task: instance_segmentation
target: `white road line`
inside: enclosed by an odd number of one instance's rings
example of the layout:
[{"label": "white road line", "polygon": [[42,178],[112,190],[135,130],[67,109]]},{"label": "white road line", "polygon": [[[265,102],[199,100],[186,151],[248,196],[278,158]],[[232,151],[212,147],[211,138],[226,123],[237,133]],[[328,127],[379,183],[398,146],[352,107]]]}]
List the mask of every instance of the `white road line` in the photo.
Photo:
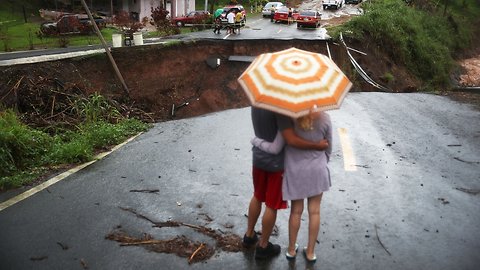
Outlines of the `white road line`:
[{"label": "white road line", "polygon": [[101,159],[113,152],[134,139],[142,133],[140,133],[130,138],[124,142],[112,148],[110,151],[101,153],[95,156],[94,160],[80,165],[65,172],[54,177],[47,181],[8,200],[4,202],[0,203],[0,211],[1,211],[29,197],[41,191],[73,174]]},{"label": "white road line", "polygon": [[282,32],[283,29],[280,29],[277,33],[277,34],[281,32]]},{"label": "white road line", "polygon": [[223,39],[227,39],[231,34],[227,34]]},{"label": "white road line", "polygon": [[356,165],[356,161],[351,144],[351,142],[349,136],[347,132],[347,129],[343,128],[339,128],[338,131],[343,154],[344,163],[344,167],[346,171],[356,171],[357,169]]}]

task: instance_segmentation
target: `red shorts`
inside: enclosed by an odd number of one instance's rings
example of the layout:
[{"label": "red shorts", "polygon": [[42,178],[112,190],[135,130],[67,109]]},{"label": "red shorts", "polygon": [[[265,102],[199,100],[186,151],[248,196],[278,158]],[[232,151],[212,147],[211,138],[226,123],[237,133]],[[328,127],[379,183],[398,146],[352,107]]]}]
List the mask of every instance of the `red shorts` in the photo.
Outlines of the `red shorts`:
[{"label": "red shorts", "polygon": [[254,190],[254,196],[260,201],[265,203],[267,207],[274,209],[287,209],[287,202],[283,200],[282,193],[282,183],[283,171],[274,172],[270,172],[257,168],[253,165],[252,171]]}]

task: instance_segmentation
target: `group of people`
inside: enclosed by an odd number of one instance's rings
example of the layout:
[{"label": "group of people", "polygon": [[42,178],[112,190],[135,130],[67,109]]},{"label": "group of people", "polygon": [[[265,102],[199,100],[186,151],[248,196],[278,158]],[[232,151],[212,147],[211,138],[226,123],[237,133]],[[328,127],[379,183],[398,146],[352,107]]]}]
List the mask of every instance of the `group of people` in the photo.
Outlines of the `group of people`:
[{"label": "group of people", "polygon": [[[254,192],[249,204],[247,229],[243,239],[243,246],[248,247],[255,247],[255,259],[262,259],[269,258],[280,254],[281,248],[278,244],[274,244],[269,241],[277,218],[277,210],[287,208],[287,200],[291,200],[291,208],[289,220],[289,241],[287,250],[285,254],[287,260],[295,260],[297,255],[299,246],[297,238],[301,223],[301,218],[304,208],[304,202],[306,198],[309,219],[308,232],[308,240],[302,252],[308,263],[316,263],[315,247],[320,227],[320,206],[323,192],[327,191],[331,185],[330,174],[327,166],[332,150],[332,127],[329,115],[325,112],[317,111],[313,107],[308,115],[294,119],[263,109],[252,107],[251,114],[255,136],[252,140],[253,163],[252,170]],[[255,226],[260,216],[263,204],[265,204],[265,210],[261,220],[261,238],[256,235]]]},{"label": "group of people", "polygon": [[[231,11],[227,13],[223,12],[219,12],[214,14],[214,33],[216,34],[220,34],[220,30],[224,27],[226,28],[227,32],[227,34],[237,34],[237,29],[239,34],[240,32],[241,25],[243,18],[243,14],[239,11]],[[223,22],[222,18],[226,18],[228,24],[224,25]]]}]

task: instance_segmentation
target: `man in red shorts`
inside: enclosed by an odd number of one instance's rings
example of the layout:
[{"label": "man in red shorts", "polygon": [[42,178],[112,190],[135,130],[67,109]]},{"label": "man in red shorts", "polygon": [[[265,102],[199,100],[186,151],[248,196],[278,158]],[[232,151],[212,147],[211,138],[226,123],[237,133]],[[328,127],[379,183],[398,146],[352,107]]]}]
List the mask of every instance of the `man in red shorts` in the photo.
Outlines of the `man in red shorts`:
[{"label": "man in red shorts", "polygon": [[[280,246],[276,244],[272,244],[269,239],[275,225],[277,214],[277,210],[287,208],[287,202],[282,199],[282,180],[284,165],[284,150],[277,155],[269,154],[255,147],[252,147],[253,159],[252,174],[253,178],[254,192],[249,205],[247,230],[243,239],[243,245],[246,247],[252,247],[258,242],[255,251],[255,259],[265,259],[279,254],[281,250]],[[324,150],[326,148],[325,143],[318,143],[306,141],[296,136],[293,130],[293,121],[289,118],[267,110],[252,107],[251,114],[254,131],[256,137],[272,142],[280,129],[287,143],[299,148]],[[262,231],[260,241],[254,229],[262,209],[262,203],[265,203],[266,208],[262,220]]]}]

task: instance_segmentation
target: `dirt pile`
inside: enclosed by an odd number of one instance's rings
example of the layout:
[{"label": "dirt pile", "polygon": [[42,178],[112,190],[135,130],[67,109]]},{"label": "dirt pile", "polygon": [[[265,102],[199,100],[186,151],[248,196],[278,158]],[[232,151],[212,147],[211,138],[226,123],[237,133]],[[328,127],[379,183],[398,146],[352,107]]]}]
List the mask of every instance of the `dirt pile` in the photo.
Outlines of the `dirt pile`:
[{"label": "dirt pile", "polygon": [[472,87],[479,87],[480,85],[480,55],[460,61],[460,66],[465,70],[465,74],[460,75],[459,80],[459,84],[463,86]]}]

